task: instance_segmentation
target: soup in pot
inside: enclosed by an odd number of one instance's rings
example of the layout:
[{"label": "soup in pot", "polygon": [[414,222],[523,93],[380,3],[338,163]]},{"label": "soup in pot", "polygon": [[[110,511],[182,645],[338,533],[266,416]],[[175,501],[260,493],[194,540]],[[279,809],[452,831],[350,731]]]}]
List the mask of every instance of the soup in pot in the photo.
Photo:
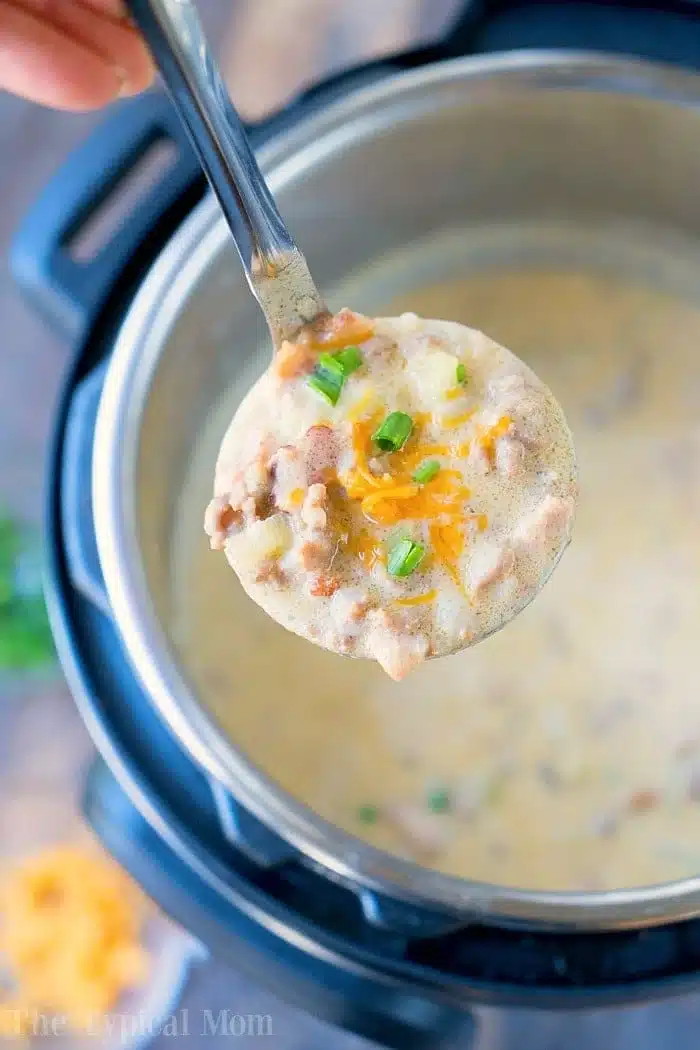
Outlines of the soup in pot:
[{"label": "soup in pot", "polygon": [[688,299],[604,273],[528,269],[486,272],[437,284],[389,303],[390,309],[452,318],[487,331],[518,354],[556,391],[576,440],[580,474],[580,499],[574,543],[539,598],[504,630],[473,649],[424,665],[403,683],[391,682],[374,663],[342,658],[309,645],[277,625],[249,600],[232,573],[224,573],[201,531],[199,509],[206,502],[216,450],[233,410],[249,385],[248,375],[227,395],[195,454],[183,497],[174,567],[178,609],[172,629],[193,684],[232,740],[283,787],[328,820],[382,848],[453,875],[531,889],[563,890],[629,887],[688,876],[700,870],[700,716],[697,629],[700,622],[700,309]]}]

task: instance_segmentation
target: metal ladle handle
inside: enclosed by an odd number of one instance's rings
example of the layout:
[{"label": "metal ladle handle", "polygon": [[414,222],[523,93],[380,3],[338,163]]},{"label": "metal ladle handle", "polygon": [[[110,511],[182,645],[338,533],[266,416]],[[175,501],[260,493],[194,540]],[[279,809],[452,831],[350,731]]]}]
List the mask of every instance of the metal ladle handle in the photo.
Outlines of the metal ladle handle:
[{"label": "metal ladle handle", "polygon": [[172,101],[192,141],[206,175],[228,221],[248,282],[266,317],[275,346],[296,333],[302,325],[327,312],[303,256],[286,227],[259,168],[242,123],[232,103],[216,61],[210,49],[196,9],[191,0],[125,0],[130,14],[147,42]]}]

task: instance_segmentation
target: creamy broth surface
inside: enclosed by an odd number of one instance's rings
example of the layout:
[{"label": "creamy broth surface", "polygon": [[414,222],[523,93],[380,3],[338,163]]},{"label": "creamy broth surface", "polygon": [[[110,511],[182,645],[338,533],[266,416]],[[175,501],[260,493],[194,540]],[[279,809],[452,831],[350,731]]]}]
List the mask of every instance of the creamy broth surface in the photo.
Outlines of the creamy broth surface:
[{"label": "creamy broth surface", "polygon": [[248,386],[249,375],[226,397],[194,457],[184,495],[174,558],[176,617],[172,629],[194,684],[231,738],[286,789],[332,822],[384,848],[454,875],[535,890],[624,888],[692,875],[700,869],[700,718],[697,628],[700,623],[700,423],[700,310],[673,295],[603,276],[530,270],[508,273],[501,270],[422,290],[388,304],[392,313],[410,310],[479,327],[520,356],[556,393],[576,439],[580,487],[574,543],[538,599],[501,633],[456,656],[430,662],[402,683],[390,682],[376,665],[329,654],[284,631],[255,606],[209,548],[197,513],[208,497],[213,458],[229,417]]}]

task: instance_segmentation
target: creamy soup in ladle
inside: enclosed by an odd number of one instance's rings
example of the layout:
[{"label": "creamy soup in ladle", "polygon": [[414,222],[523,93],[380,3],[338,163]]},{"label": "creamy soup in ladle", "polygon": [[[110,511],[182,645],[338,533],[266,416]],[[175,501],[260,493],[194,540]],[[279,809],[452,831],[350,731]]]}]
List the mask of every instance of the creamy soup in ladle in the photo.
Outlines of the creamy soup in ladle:
[{"label": "creamy soup in ladle", "polygon": [[548,579],[570,536],[576,497],[576,473],[572,437],[556,399],[526,364],[481,332],[458,323],[421,318],[411,311],[394,318],[367,318],[346,309],[307,328],[292,342],[285,342],[235,412],[218,454],[213,494],[204,519],[213,550],[223,550],[249,596],[280,624],[333,652],[376,660],[397,681],[428,658],[457,652],[493,633],[522,609]]},{"label": "creamy soup in ladle", "polygon": [[632,886],[690,875],[700,869],[700,716],[697,632],[700,621],[700,433],[700,309],[674,296],[603,275],[500,270],[411,293],[384,312],[454,318],[485,330],[519,354],[556,393],[576,436],[581,488],[574,542],[543,592],[510,626],[471,650],[428,663],[398,685],[367,660],[340,660],[279,627],[248,599],[233,573],[223,571],[202,533],[199,509],[209,496],[212,456],[247,383],[229,393],[194,457],[182,503],[179,541],[174,556],[177,611],[173,631],[196,689],[234,742],[283,787],[327,819],[377,845],[451,874],[525,888],[584,889]]}]

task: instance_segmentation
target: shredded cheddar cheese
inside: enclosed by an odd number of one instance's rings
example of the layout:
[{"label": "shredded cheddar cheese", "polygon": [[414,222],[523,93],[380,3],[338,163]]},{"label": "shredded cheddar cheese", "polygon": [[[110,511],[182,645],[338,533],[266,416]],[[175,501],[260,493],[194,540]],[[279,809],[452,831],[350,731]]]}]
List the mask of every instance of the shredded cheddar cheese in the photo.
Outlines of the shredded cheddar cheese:
[{"label": "shredded cheddar cheese", "polygon": [[434,589],[422,594],[404,598],[400,598],[396,600],[396,604],[403,607],[413,607],[432,603],[436,598],[438,594],[438,590]]},{"label": "shredded cheddar cheese", "polygon": [[488,527],[488,515],[481,513],[476,514],[472,514],[468,516],[468,520],[474,521],[479,532],[484,532]]},{"label": "shredded cheddar cheese", "polygon": [[355,466],[346,483],[350,495],[354,498],[361,499],[374,489],[395,485],[395,481],[390,478],[379,478],[370,472],[367,456],[367,448],[373,431],[379,419],[379,415],[375,413],[370,419],[354,423],[352,429],[352,438]]},{"label": "shredded cheddar cheese", "polygon": [[420,491],[418,485],[407,484],[409,485],[388,487],[365,497],[362,501],[362,509],[366,516],[370,516],[375,506],[382,501],[392,502],[409,500],[415,497]]},{"label": "shredded cheddar cheese", "polygon": [[317,329],[311,328],[307,330],[308,340],[311,346],[318,350],[341,349],[353,344],[365,342],[374,335],[374,323],[368,318],[350,311],[344,310],[327,320],[325,324]]},{"label": "shredded cheddar cheese", "polygon": [[369,572],[377,562],[385,563],[386,555],[382,542],[368,530],[364,529],[351,535],[346,535],[343,541],[347,550],[358,558],[364,564]]},{"label": "shredded cheddar cheese", "polygon": [[147,956],[140,942],[143,900],[124,874],[106,857],[75,847],[56,847],[30,860],[9,873],[0,890],[1,917],[0,947],[14,984],[13,998],[0,1002],[0,1017],[14,1017],[14,1029],[9,1035],[23,1035],[17,1017],[27,1023],[40,1012],[65,1016],[77,1031],[114,1007],[122,993],[143,983],[148,973]]},{"label": "shredded cheddar cheese", "polygon": [[[420,425],[426,424],[422,417],[406,447],[392,457],[393,473],[379,476],[370,472],[368,460],[371,436],[382,414],[375,414],[371,419],[352,423],[354,466],[344,481],[348,498],[359,501],[363,515],[375,525],[392,526],[402,521],[417,521],[429,523],[435,556],[445,565],[453,579],[459,584],[458,560],[464,548],[464,534],[459,524],[469,516],[465,512],[465,503],[470,497],[470,490],[463,485],[460,471],[446,467],[425,485],[414,484],[412,475],[420,463],[430,456],[464,458],[469,448],[463,444],[455,447],[439,444],[420,444],[417,434]],[[368,555],[367,565],[374,564],[377,559]]]},{"label": "shredded cheddar cheese", "polygon": [[413,446],[403,450],[394,457],[397,470],[411,472],[424,459],[438,456],[462,459],[468,455],[469,449],[469,444],[451,445],[434,443],[417,446]]},{"label": "shredded cheddar cheese", "polygon": [[436,555],[441,561],[457,586],[461,588],[462,584],[457,566],[457,562],[463,551],[465,539],[463,530],[457,524],[441,525],[430,525],[429,532],[430,540]]},{"label": "shredded cheddar cheese", "polygon": [[474,414],[475,409],[472,409],[455,416],[442,419],[441,424],[444,429],[455,429],[463,425],[469,421]]},{"label": "shredded cheddar cheese", "polygon": [[342,311],[333,317],[329,317],[316,329],[308,329],[296,342],[284,341],[276,353],[273,367],[276,374],[283,380],[289,380],[311,371],[319,352],[345,348],[351,344],[366,342],[374,333],[374,324],[370,319],[348,311]]},{"label": "shredded cheddar cheese", "polygon": [[492,426],[486,429],[479,429],[477,436],[479,443],[486,453],[492,462],[495,454],[495,444],[498,439],[506,434],[512,425],[513,421],[511,417],[504,415]]},{"label": "shredded cheddar cheese", "polygon": [[374,390],[370,389],[365,392],[347,411],[347,419],[352,423],[360,421],[367,412],[375,408],[378,400],[378,395]]},{"label": "shredded cheddar cheese", "polygon": [[275,356],[274,366],[276,374],[282,379],[291,379],[298,375],[310,370],[313,366],[314,358],[308,346],[284,341]]},{"label": "shredded cheddar cheese", "polygon": [[394,500],[388,499],[382,502],[382,494],[378,493],[378,498],[371,510],[367,510],[363,503],[363,510],[371,521],[388,525],[395,524],[401,520],[426,521],[448,519],[459,519],[463,517],[464,511],[461,503],[439,499],[421,491],[413,497],[408,497],[402,500]]}]

